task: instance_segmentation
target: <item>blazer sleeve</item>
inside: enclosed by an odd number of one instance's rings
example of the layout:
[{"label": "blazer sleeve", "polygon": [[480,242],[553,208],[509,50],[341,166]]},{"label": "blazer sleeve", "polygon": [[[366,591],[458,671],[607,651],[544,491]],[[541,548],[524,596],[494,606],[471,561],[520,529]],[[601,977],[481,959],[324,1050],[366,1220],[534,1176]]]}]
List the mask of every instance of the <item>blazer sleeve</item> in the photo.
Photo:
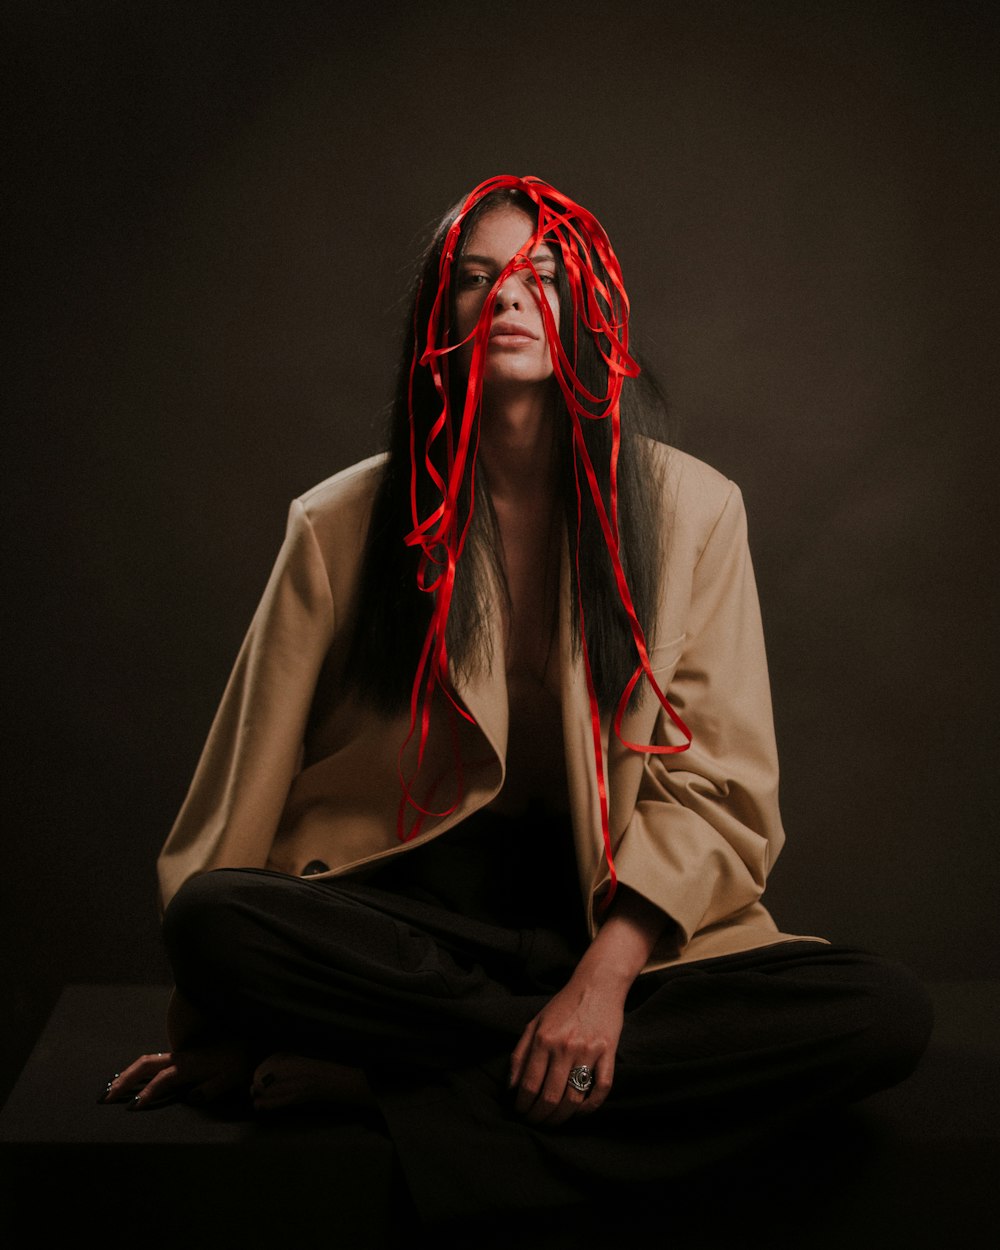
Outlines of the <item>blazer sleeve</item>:
[{"label": "blazer sleeve", "polygon": [[[692,571],[686,642],[666,694],[693,733],[692,745],[683,754],[646,756],[635,811],[614,857],[620,881],[655,903],[673,919],[679,931],[674,937],[682,949],[697,931],[727,919],[757,901],[763,891],[766,875],[784,840],[777,800],[778,768],[768,676],[758,600],[747,540],[745,511],[738,487],[732,485]],[[677,742],[676,730],[668,737],[667,716],[661,710],[652,739],[655,743]]]},{"label": "blazer sleeve", "polygon": [[328,573],[313,527],[300,500],[291,504],[285,540],[234,667],[188,794],[157,863],[163,908],[188,876],[224,866],[261,867],[266,863],[292,781],[300,766],[303,738],[317,680],[334,632],[334,609]]}]

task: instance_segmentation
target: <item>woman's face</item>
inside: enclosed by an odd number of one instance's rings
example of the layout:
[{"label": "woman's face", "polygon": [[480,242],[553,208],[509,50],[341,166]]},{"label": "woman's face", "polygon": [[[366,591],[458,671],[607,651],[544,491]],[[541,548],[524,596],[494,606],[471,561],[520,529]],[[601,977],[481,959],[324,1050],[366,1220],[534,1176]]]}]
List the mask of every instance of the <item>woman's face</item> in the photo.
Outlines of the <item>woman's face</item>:
[{"label": "woman's face", "polygon": [[[527,267],[510,274],[499,289],[492,314],[484,379],[492,388],[546,383],[554,372],[538,298],[548,301],[558,330],[559,316],[555,253],[543,242],[531,256],[538,278]],[[455,283],[455,338],[460,341],[473,333],[480,319],[487,296],[502,270],[535,232],[531,218],[519,208],[508,206],[488,210],[475,224],[457,264]],[[471,341],[456,353],[467,373],[472,352]]]}]

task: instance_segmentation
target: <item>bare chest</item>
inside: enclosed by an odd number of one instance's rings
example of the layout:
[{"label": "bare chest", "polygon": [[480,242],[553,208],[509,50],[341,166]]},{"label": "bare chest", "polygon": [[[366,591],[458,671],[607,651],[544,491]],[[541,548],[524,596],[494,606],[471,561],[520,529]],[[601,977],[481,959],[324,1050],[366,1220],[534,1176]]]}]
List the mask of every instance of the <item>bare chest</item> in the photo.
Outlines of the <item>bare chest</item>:
[{"label": "bare chest", "polygon": [[508,692],[509,722],[506,783],[495,806],[512,814],[539,800],[558,810],[567,807],[560,690],[560,662],[558,640],[558,548],[554,542],[538,540],[538,533],[526,533],[503,533],[504,562],[509,594],[505,654]]}]

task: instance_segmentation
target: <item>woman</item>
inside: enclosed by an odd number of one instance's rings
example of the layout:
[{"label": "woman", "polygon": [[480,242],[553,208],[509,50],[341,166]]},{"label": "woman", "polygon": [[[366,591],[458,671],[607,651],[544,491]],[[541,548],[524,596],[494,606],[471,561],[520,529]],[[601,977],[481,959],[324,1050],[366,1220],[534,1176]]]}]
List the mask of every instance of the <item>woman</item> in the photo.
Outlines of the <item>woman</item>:
[{"label": "woman", "polygon": [[[446,217],[426,256],[412,307],[388,453],[336,476],[293,503],[287,539],[238,661],[184,807],[160,858],[166,941],[176,977],[170,1052],[143,1057],[110,1083],[104,1099],[146,1107],[177,1097],[198,1102],[247,1088],[258,1111],[313,1102],[378,1106],[423,1214],[454,1214],[456,1168],[468,1209],[570,1202],[595,1177],[625,1182],[676,1175],[815,1108],[860,1096],[908,1074],[930,1031],[926,998],[906,972],[871,956],[780,933],[758,899],[783,838],[776,801],[777,768],[759,616],[739,490],[708,467],[651,439],[660,401],[628,351],[628,302],[612,246],[594,217],[541,180],[500,177],[480,185]],[[488,1149],[492,1168],[467,1166]]]}]

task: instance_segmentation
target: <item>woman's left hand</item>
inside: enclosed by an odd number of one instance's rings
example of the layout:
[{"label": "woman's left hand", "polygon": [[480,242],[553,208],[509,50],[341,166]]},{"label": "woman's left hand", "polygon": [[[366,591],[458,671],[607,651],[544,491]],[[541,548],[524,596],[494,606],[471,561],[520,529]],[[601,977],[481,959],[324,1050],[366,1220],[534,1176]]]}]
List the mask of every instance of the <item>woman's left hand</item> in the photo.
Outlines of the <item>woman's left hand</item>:
[{"label": "woman's left hand", "polygon": [[[618,979],[608,982],[596,979],[579,968],[570,981],[527,1026],[512,1056],[510,1086],[516,1090],[515,1110],[531,1123],[555,1128],[577,1113],[594,1112],[604,1103],[613,1083],[616,1051],[623,1025],[625,988]],[[568,1083],[572,1069],[586,1065],[593,1072],[593,1084],[588,1093],[582,1093]]]},{"label": "woman's left hand", "polygon": [[[510,1086],[516,1090],[515,1109],[531,1123],[554,1127],[578,1113],[594,1112],[604,1103],[612,1087],[617,1050],[624,1023],[624,1006],[629,991],[670,920],[668,915],[628,887],[622,886],[604,923],[581,958],[569,982],[527,1026],[512,1056]],[[572,1070],[584,1066],[593,1072],[593,1085],[585,1094],[568,1083]]]},{"label": "woman's left hand", "polygon": [[127,1102],[136,1110],[159,1107],[176,1100],[199,1104],[217,1100],[241,1086],[249,1087],[254,1064],[245,1048],[235,1043],[220,1042],[179,1050],[143,1055],[110,1080],[99,1101],[103,1103]]}]

